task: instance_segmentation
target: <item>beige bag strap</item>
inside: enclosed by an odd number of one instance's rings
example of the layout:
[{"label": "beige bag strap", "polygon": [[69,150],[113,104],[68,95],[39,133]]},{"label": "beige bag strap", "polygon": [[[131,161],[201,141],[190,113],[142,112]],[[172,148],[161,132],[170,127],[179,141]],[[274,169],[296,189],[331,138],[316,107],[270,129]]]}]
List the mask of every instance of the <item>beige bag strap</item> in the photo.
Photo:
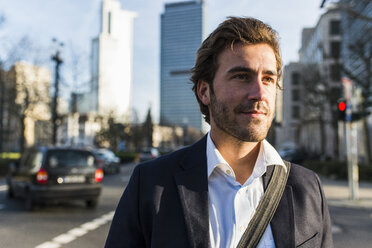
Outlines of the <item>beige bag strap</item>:
[{"label": "beige bag strap", "polygon": [[240,240],[237,248],[256,248],[273,217],[277,208],[282,197],[289,174],[291,164],[285,160],[286,169],[280,165],[274,165],[274,171],[271,179],[262,199],[259,204],[254,215],[248,225],[248,226]]}]

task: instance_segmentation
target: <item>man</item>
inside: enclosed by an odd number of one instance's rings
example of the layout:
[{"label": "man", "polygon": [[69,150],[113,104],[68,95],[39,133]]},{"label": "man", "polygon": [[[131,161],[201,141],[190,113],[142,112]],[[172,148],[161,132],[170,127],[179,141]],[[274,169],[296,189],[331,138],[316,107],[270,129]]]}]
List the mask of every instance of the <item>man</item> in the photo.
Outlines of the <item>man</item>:
[{"label": "man", "polygon": [[[211,126],[210,132],[196,144],[155,160],[137,166],[117,208],[106,243],[106,247],[236,247],[262,198],[273,173],[273,165],[286,166],[275,150],[265,139],[274,116],[276,94],[282,66],[277,35],[272,28],[258,20],[251,18],[236,18],[232,17],[223,22],[203,43],[197,54],[197,60],[192,72],[193,89],[206,120]],[[274,216],[267,228],[258,246],[283,248],[296,247],[333,247],[329,213],[319,179],[314,173],[297,165],[292,165],[284,192]]]}]

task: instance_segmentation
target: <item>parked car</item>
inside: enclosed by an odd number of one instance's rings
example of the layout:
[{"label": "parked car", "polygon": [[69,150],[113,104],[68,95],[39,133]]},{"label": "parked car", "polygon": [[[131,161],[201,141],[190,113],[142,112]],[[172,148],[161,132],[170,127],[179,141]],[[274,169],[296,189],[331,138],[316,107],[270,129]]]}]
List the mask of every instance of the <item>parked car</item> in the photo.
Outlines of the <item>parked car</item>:
[{"label": "parked car", "polygon": [[85,201],[87,207],[93,208],[97,206],[101,190],[101,182],[103,178],[103,173],[102,169],[96,167],[94,154],[86,149],[64,148],[39,147],[26,150],[22,155],[18,163],[10,165],[10,172],[7,177],[8,191],[8,197],[20,197],[25,199],[25,208],[31,211],[35,205],[46,202],[54,201],[61,201],[77,199]]},{"label": "parked car", "polygon": [[155,148],[145,148],[140,152],[139,157],[139,161],[142,162],[153,159],[159,156],[159,151]]},{"label": "parked car", "polygon": [[97,166],[103,169],[104,173],[119,173],[120,171],[120,160],[111,150],[103,148],[92,150],[95,156],[97,164]]}]

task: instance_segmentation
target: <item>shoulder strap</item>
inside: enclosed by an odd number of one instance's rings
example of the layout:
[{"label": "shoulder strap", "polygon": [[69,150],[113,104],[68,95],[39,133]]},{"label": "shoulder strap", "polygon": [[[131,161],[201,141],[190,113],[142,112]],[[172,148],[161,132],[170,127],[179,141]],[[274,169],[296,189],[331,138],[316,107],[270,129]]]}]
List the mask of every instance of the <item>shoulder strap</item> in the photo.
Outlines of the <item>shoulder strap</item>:
[{"label": "shoulder strap", "polygon": [[255,248],[259,243],[268,225],[271,221],[282,197],[289,173],[291,164],[285,160],[286,169],[280,165],[274,165],[274,171],[266,191],[256,210],[256,211],[243,235],[240,240],[237,248]]}]

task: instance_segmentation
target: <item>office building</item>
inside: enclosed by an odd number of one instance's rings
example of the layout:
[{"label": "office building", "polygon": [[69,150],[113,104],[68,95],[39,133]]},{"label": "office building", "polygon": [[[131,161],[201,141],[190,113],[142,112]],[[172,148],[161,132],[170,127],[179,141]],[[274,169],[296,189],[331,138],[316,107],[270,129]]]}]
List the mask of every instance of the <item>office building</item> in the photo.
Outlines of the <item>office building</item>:
[{"label": "office building", "polygon": [[8,151],[15,150],[19,150],[28,146],[37,145],[44,145],[49,144],[51,140],[50,109],[50,93],[49,89],[51,84],[51,73],[47,68],[35,65],[25,62],[16,62],[5,75],[5,87],[6,93],[3,100],[4,105],[3,112],[3,124],[2,128],[3,134],[1,142],[3,150]]},{"label": "office building", "polygon": [[92,40],[92,73],[91,88],[90,104],[84,105],[101,116],[113,115],[118,122],[129,122],[130,118],[131,100],[132,69],[133,45],[133,20],[137,14],[121,9],[120,1],[115,0],[103,0],[101,11],[101,30],[98,38]]},{"label": "office building", "polygon": [[303,149],[312,154],[318,154],[323,158],[340,158],[343,152],[342,141],[339,140],[344,136],[338,134],[343,127],[338,121],[337,117],[337,101],[342,95],[342,90],[340,64],[340,55],[342,39],[340,26],[341,14],[340,9],[329,8],[325,13],[321,15],[316,25],[310,28],[304,28],[302,34],[301,48],[299,52],[299,62],[291,63],[284,68],[283,91],[283,119],[281,127],[277,128],[277,138],[276,143],[279,148],[285,140],[290,141],[294,147]]},{"label": "office building", "polygon": [[203,14],[203,1],[188,1],[184,2],[170,3],[165,5],[165,10],[161,17],[161,49],[160,82],[160,125],[167,125],[191,126],[201,130],[203,123],[198,103],[192,90],[192,84],[189,79],[191,75],[190,70],[194,65],[196,57],[196,53],[202,42],[203,38],[204,25]]}]

